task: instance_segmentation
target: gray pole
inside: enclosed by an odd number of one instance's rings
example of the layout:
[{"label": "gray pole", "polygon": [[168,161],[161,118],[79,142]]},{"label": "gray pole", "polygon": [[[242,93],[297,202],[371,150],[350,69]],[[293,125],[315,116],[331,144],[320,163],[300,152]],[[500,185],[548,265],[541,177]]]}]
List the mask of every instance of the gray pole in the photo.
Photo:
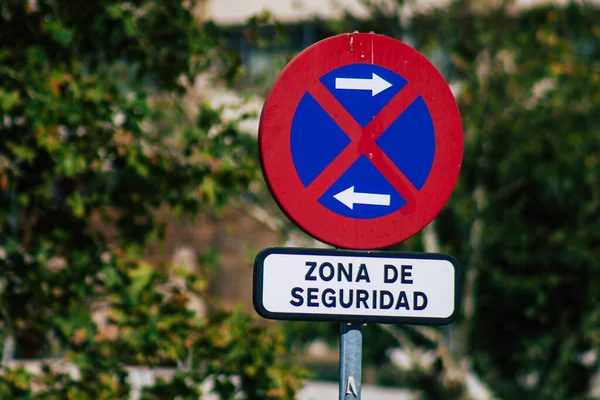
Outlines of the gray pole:
[{"label": "gray pole", "polygon": [[362,351],[362,339],[361,324],[343,323],[340,326],[340,400],[360,400],[361,396],[361,373]]}]

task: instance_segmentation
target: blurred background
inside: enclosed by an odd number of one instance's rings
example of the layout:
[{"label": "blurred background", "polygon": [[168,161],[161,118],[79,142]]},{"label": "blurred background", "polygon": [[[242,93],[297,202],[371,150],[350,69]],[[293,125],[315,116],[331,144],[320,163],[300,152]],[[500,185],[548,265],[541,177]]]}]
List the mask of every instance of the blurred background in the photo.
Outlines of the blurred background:
[{"label": "blurred background", "polygon": [[363,397],[367,399],[600,399],[600,1],[400,0],[97,0],[0,0],[0,399],[319,399],[337,396],[339,324],[266,321],[257,317],[251,305],[252,263],[257,251],[269,246],[326,247],[295,228],[273,202],[261,175],[256,140],[260,108],[280,69],[305,47],[331,35],[357,31],[385,34],[410,44],[431,60],[449,82],[461,110],[465,137],[465,154],[459,182],[448,204],[425,230],[391,249],[448,253],[456,258],[464,269],[461,317],[449,327],[370,325],[363,328]]}]

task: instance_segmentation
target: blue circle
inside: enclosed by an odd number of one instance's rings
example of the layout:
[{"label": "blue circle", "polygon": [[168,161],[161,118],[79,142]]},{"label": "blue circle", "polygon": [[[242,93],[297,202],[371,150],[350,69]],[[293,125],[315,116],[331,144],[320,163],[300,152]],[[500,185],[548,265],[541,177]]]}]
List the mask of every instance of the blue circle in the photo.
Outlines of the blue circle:
[{"label": "blue circle", "polygon": [[[303,185],[307,188],[352,141],[307,91],[299,102],[292,121],[290,144],[294,166]],[[383,217],[396,211],[405,205],[406,201],[376,167],[362,154],[319,198],[320,204],[338,214],[352,218],[362,219]],[[432,168],[435,152],[435,140],[433,124],[430,113],[423,99],[419,95],[378,138],[374,141],[414,186],[418,190],[422,188]],[[363,128],[394,98],[407,83],[403,77],[392,71],[376,65],[366,64],[351,64],[333,70],[321,77],[320,81],[358,123]]]}]

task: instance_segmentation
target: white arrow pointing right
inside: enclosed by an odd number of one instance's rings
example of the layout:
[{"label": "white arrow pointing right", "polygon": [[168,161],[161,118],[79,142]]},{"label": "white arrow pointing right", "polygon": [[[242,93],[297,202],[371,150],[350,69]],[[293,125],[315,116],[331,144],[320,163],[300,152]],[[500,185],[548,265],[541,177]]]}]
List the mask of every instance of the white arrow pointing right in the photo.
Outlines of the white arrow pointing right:
[{"label": "white arrow pointing right", "polygon": [[376,74],[372,72],[372,77],[367,79],[357,78],[336,78],[335,83],[335,88],[343,90],[367,90],[372,92],[372,96],[376,96],[378,94],[391,87],[393,85],[387,81]]},{"label": "white arrow pointing right", "polygon": [[348,208],[353,209],[354,205],[357,204],[373,205],[388,206],[390,205],[390,195],[386,194],[365,193],[355,192],[354,190],[354,186],[352,186],[334,195],[335,200],[336,199],[348,207]]}]

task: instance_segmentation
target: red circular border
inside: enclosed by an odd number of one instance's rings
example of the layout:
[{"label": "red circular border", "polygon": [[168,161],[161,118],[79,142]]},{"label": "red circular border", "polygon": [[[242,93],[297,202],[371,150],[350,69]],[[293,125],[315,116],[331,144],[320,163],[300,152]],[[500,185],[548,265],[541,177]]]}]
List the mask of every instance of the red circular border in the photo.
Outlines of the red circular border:
[{"label": "red circular border", "polygon": [[[274,84],[262,110],[259,131],[259,148],[263,172],[266,181],[275,199],[285,213],[301,228],[319,240],[337,247],[355,249],[375,249],[389,246],[407,239],[427,226],[440,211],[449,198],[458,178],[463,154],[463,136],[461,119],[455,99],[442,75],[425,57],[411,47],[397,40],[382,35],[357,33],[339,35],[325,39],[304,50],[286,66]],[[436,150],[431,171],[425,184],[418,192],[414,211],[409,214],[403,213],[403,208],[383,217],[371,219],[355,219],[340,215],[326,208],[312,198],[302,195],[306,189],[300,181],[292,159],[290,140],[292,120],[299,101],[309,88],[328,72],[342,66],[356,63],[374,64],[395,71],[409,82],[419,82],[421,96],[429,109],[434,126]]]}]

